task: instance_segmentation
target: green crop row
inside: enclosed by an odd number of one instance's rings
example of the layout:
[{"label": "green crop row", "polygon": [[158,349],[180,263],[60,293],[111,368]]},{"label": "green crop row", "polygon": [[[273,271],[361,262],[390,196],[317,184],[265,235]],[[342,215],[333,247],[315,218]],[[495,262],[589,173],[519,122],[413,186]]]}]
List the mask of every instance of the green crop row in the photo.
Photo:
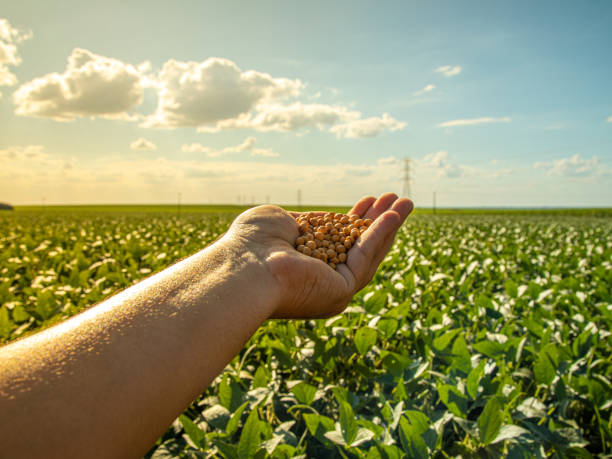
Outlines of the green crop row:
[{"label": "green crop row", "polygon": [[[372,458],[428,457],[589,457],[608,454],[612,448],[612,223],[607,219],[571,216],[483,215],[418,215],[410,217],[372,282],[354,298],[344,314],[325,320],[267,322],[208,389],[177,420],[149,453],[148,457],[216,457],[239,458],[339,457]],[[67,214],[33,213],[0,216],[0,340],[11,341],[67,317],[208,244],[226,229],[235,214]]]}]

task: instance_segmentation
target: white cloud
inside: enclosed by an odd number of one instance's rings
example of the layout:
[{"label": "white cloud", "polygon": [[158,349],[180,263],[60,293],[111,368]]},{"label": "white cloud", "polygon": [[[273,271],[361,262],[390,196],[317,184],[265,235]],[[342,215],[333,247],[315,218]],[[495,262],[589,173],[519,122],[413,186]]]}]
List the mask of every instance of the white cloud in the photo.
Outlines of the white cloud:
[{"label": "white cloud", "polygon": [[612,116],[611,116],[607,118],[607,122],[610,123],[612,123]]},{"label": "white cloud", "polygon": [[542,169],[546,171],[548,175],[554,176],[575,177],[585,177],[597,175],[604,172],[597,155],[590,159],[582,159],[579,154],[574,154],[573,156],[549,162],[538,162],[534,163],[534,167],[538,169]]},{"label": "white cloud", "polygon": [[144,124],[149,127],[167,128],[184,127],[214,127],[220,121],[234,119],[251,112],[257,104],[298,95],[303,87],[301,81],[284,78],[273,78],[268,74],[251,70],[243,72],[237,65],[228,59],[210,58],[202,62],[184,62],[172,60],[165,63],[158,77],[159,100],[157,110]]},{"label": "white cloud", "polygon": [[432,84],[428,84],[423,88],[413,93],[414,96],[418,96],[432,91],[436,88],[436,86]]},{"label": "white cloud", "polygon": [[[71,121],[78,117],[102,117],[135,121],[141,118],[143,127],[171,129],[181,127],[191,127],[204,132],[215,132],[228,129],[249,129],[259,131],[302,131],[312,128],[334,132],[339,136],[358,138],[376,136],[385,130],[396,131],[406,125],[387,115],[362,119],[362,114],[345,106],[320,103],[306,103],[290,99],[307,96],[302,93],[305,86],[299,79],[276,78],[266,73],[253,70],[243,71],[231,60],[220,58],[210,58],[202,62],[169,60],[155,76],[150,76],[151,64],[147,61],[135,67],[112,58],[103,57],[83,49],[75,49],[69,57],[66,70],[63,74],[52,73],[23,84],[13,95],[17,114],[52,118],[58,121]],[[129,110],[141,104],[146,86],[156,88],[159,102],[154,112],[147,116],[128,114]],[[270,156],[273,152],[266,150],[257,150],[250,153],[261,156]]]},{"label": "white cloud", "polygon": [[426,155],[422,160],[418,161],[418,165],[430,169],[434,169],[439,177],[457,178],[463,175],[462,167],[448,161],[448,153],[445,151],[437,151]]},{"label": "white cloud", "polygon": [[61,183],[61,179],[71,172],[75,163],[75,158],[63,158],[50,155],[44,152],[44,147],[40,145],[26,145],[24,146],[11,146],[4,149],[0,149],[0,157],[3,167],[0,171],[0,182],[8,182],[12,180],[18,180],[31,185],[38,179],[42,177],[54,176],[58,178],[58,184]]},{"label": "white cloud", "polygon": [[152,142],[144,138],[140,138],[130,143],[130,148],[133,150],[156,150],[157,146]]},{"label": "white cloud", "polygon": [[439,124],[438,127],[449,127],[468,126],[481,124],[500,123],[506,123],[511,122],[511,118],[507,117],[493,118],[495,117],[480,117],[482,118],[464,119],[460,119],[447,121]]},{"label": "white cloud", "polygon": [[0,86],[12,86],[18,83],[16,75],[8,68],[20,65],[22,61],[18,53],[17,45],[21,42],[28,39],[32,36],[31,32],[12,27],[7,19],[0,18]]},{"label": "white cloud", "polygon": [[201,143],[184,144],[181,149],[183,152],[196,153],[204,153],[210,157],[218,157],[235,153],[245,152],[249,152],[251,156],[272,157],[278,157],[280,154],[268,148],[255,148],[256,138],[251,136],[245,139],[241,144],[235,146],[231,146],[220,149],[216,149],[199,144]]},{"label": "white cloud", "polygon": [[[225,158],[215,161],[204,159],[169,159],[147,155],[112,156],[76,160],[43,154],[33,159],[5,161],[0,155],[0,194],[16,204],[40,202],[40,197],[45,195],[48,203],[115,203],[141,202],[176,203],[177,192],[182,192],[183,202],[236,202],[236,195],[254,196],[254,202],[264,202],[266,196],[279,203],[295,202],[297,188],[303,190],[303,202],[315,204],[348,204],[354,202],[366,193],[376,195],[401,187],[401,171],[396,166],[340,163],[324,165],[315,163],[300,165],[275,161],[265,163],[243,159],[230,161]],[[17,150],[25,151],[25,147]]]},{"label": "white cloud", "polygon": [[331,127],[329,132],[334,132],[338,137],[353,138],[361,138],[374,137],[378,135],[384,130],[395,131],[403,129],[406,125],[406,123],[398,121],[385,113],[380,117],[374,117],[363,119],[359,119],[335,126]]},{"label": "white cloud", "polygon": [[327,127],[343,121],[356,120],[360,117],[360,112],[351,111],[344,107],[321,104],[304,104],[300,102],[296,102],[289,105],[263,105],[258,107],[258,111],[254,116],[248,115],[225,121],[218,124],[219,128],[248,128],[260,131],[293,131],[314,126],[322,131]]},{"label": "white cloud", "polygon": [[435,72],[440,73],[447,77],[451,77],[456,75],[460,73],[463,69],[459,66],[455,66],[445,65],[438,67],[435,71]]},{"label": "white cloud", "polygon": [[[361,120],[361,113],[341,105],[332,105],[320,103],[288,102],[289,99],[301,96],[305,86],[301,81],[284,78],[275,78],[268,74],[252,70],[243,71],[231,60],[219,58],[210,58],[202,62],[182,62],[171,60],[165,63],[158,77],[159,102],[155,113],[146,119],[142,126],[160,128],[194,127],[203,132],[216,132],[229,129],[250,129],[262,132],[273,131],[297,131],[310,128],[329,130],[345,137],[369,137],[377,135],[385,129],[394,130],[401,129],[405,125],[386,115]],[[267,154],[261,151],[260,155]]]},{"label": "white cloud", "polygon": [[14,146],[8,147],[4,149],[0,149],[0,157],[4,157],[6,159],[29,159],[38,157],[42,157],[44,154],[42,145],[28,145],[26,146]]},{"label": "white cloud", "polygon": [[397,163],[398,161],[398,159],[394,156],[388,156],[390,157],[381,158],[377,160],[377,164],[380,165],[392,165]]},{"label": "white cloud", "polygon": [[78,117],[90,117],[99,116],[107,118],[134,119],[126,112],[143,102],[143,89],[149,83],[142,71],[147,69],[146,63],[138,68],[115,59],[101,56],[84,49],[76,48],[69,57],[66,70],[63,74],[51,73],[24,84],[12,95],[16,107],[16,115],[46,117],[59,121],[71,121]]}]

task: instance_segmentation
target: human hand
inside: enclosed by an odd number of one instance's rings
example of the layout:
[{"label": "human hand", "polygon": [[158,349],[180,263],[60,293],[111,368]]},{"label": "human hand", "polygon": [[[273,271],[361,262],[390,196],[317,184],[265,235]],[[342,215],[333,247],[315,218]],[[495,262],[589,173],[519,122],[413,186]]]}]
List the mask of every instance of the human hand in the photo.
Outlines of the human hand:
[{"label": "human hand", "polygon": [[392,245],[396,232],[414,207],[409,199],[399,199],[395,194],[387,193],[378,198],[366,197],[357,202],[349,213],[374,220],[373,224],[356,242],[349,252],[345,265],[341,264],[334,270],[319,260],[299,253],[294,247],[294,242],[299,233],[295,218],[299,213],[285,211],[277,206],[259,206],[245,212],[236,219],[227,235],[244,250],[251,251],[273,277],[276,291],[270,293],[270,298],[276,299],[270,318],[312,318],[332,316],[343,311],[355,293],[364,287],[373,277],[379,265]]}]

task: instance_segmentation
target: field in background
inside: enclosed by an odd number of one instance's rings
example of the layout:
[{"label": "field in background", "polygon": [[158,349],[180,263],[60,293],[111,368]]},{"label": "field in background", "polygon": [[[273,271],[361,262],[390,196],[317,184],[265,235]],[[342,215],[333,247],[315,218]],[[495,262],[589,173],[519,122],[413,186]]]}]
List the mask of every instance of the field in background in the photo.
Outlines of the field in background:
[{"label": "field in background", "polygon": [[[612,342],[612,211],[604,209],[556,210],[444,210],[433,216],[422,210],[411,216],[373,281],[355,297],[344,314],[328,320],[267,322],[219,378],[178,419],[148,455],[152,457],[296,457],[357,457],[378,458],[463,456],[468,457],[589,457],[612,449]],[[182,206],[180,216],[176,206],[48,206],[44,208],[19,207],[13,212],[0,212],[0,341],[8,342],[72,315],[212,242],[246,206]]]},{"label": "field in background", "polygon": [[[66,213],[92,212],[167,213],[174,214],[187,213],[239,213],[254,206],[230,205],[116,205],[59,205],[37,206],[16,206],[14,211],[19,213],[26,212],[59,212]],[[612,208],[578,208],[574,209],[560,208],[542,208],[534,209],[512,208],[439,208],[434,211],[432,208],[417,208],[412,213],[417,214],[439,214],[443,215],[476,214],[540,215],[607,217],[612,218]],[[341,212],[346,213],[350,208],[345,206],[289,206],[282,206],[286,210],[301,211],[312,211],[317,210]]]}]

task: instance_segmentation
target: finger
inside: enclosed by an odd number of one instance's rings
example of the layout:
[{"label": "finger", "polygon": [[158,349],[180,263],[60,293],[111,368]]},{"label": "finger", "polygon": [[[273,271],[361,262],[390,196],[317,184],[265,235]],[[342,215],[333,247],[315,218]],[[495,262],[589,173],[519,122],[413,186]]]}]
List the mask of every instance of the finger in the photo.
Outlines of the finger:
[{"label": "finger", "polygon": [[396,194],[392,193],[385,193],[378,198],[367,211],[363,217],[364,218],[369,218],[375,220],[387,210],[390,209],[393,204],[398,198]]},{"label": "finger", "polygon": [[414,206],[413,202],[409,199],[405,198],[400,198],[393,203],[390,210],[393,210],[399,214],[402,221],[403,222],[413,210]]},{"label": "finger", "polygon": [[360,199],[347,214],[356,214],[360,216],[365,215],[369,208],[376,202],[376,198],[371,196],[367,196]]},{"label": "finger", "polygon": [[361,288],[370,280],[386,253],[384,249],[392,243],[394,234],[401,225],[403,220],[397,212],[393,210],[389,210],[381,215],[372,225],[357,241],[355,245],[349,252],[347,260],[347,266],[354,273],[357,288]]}]

